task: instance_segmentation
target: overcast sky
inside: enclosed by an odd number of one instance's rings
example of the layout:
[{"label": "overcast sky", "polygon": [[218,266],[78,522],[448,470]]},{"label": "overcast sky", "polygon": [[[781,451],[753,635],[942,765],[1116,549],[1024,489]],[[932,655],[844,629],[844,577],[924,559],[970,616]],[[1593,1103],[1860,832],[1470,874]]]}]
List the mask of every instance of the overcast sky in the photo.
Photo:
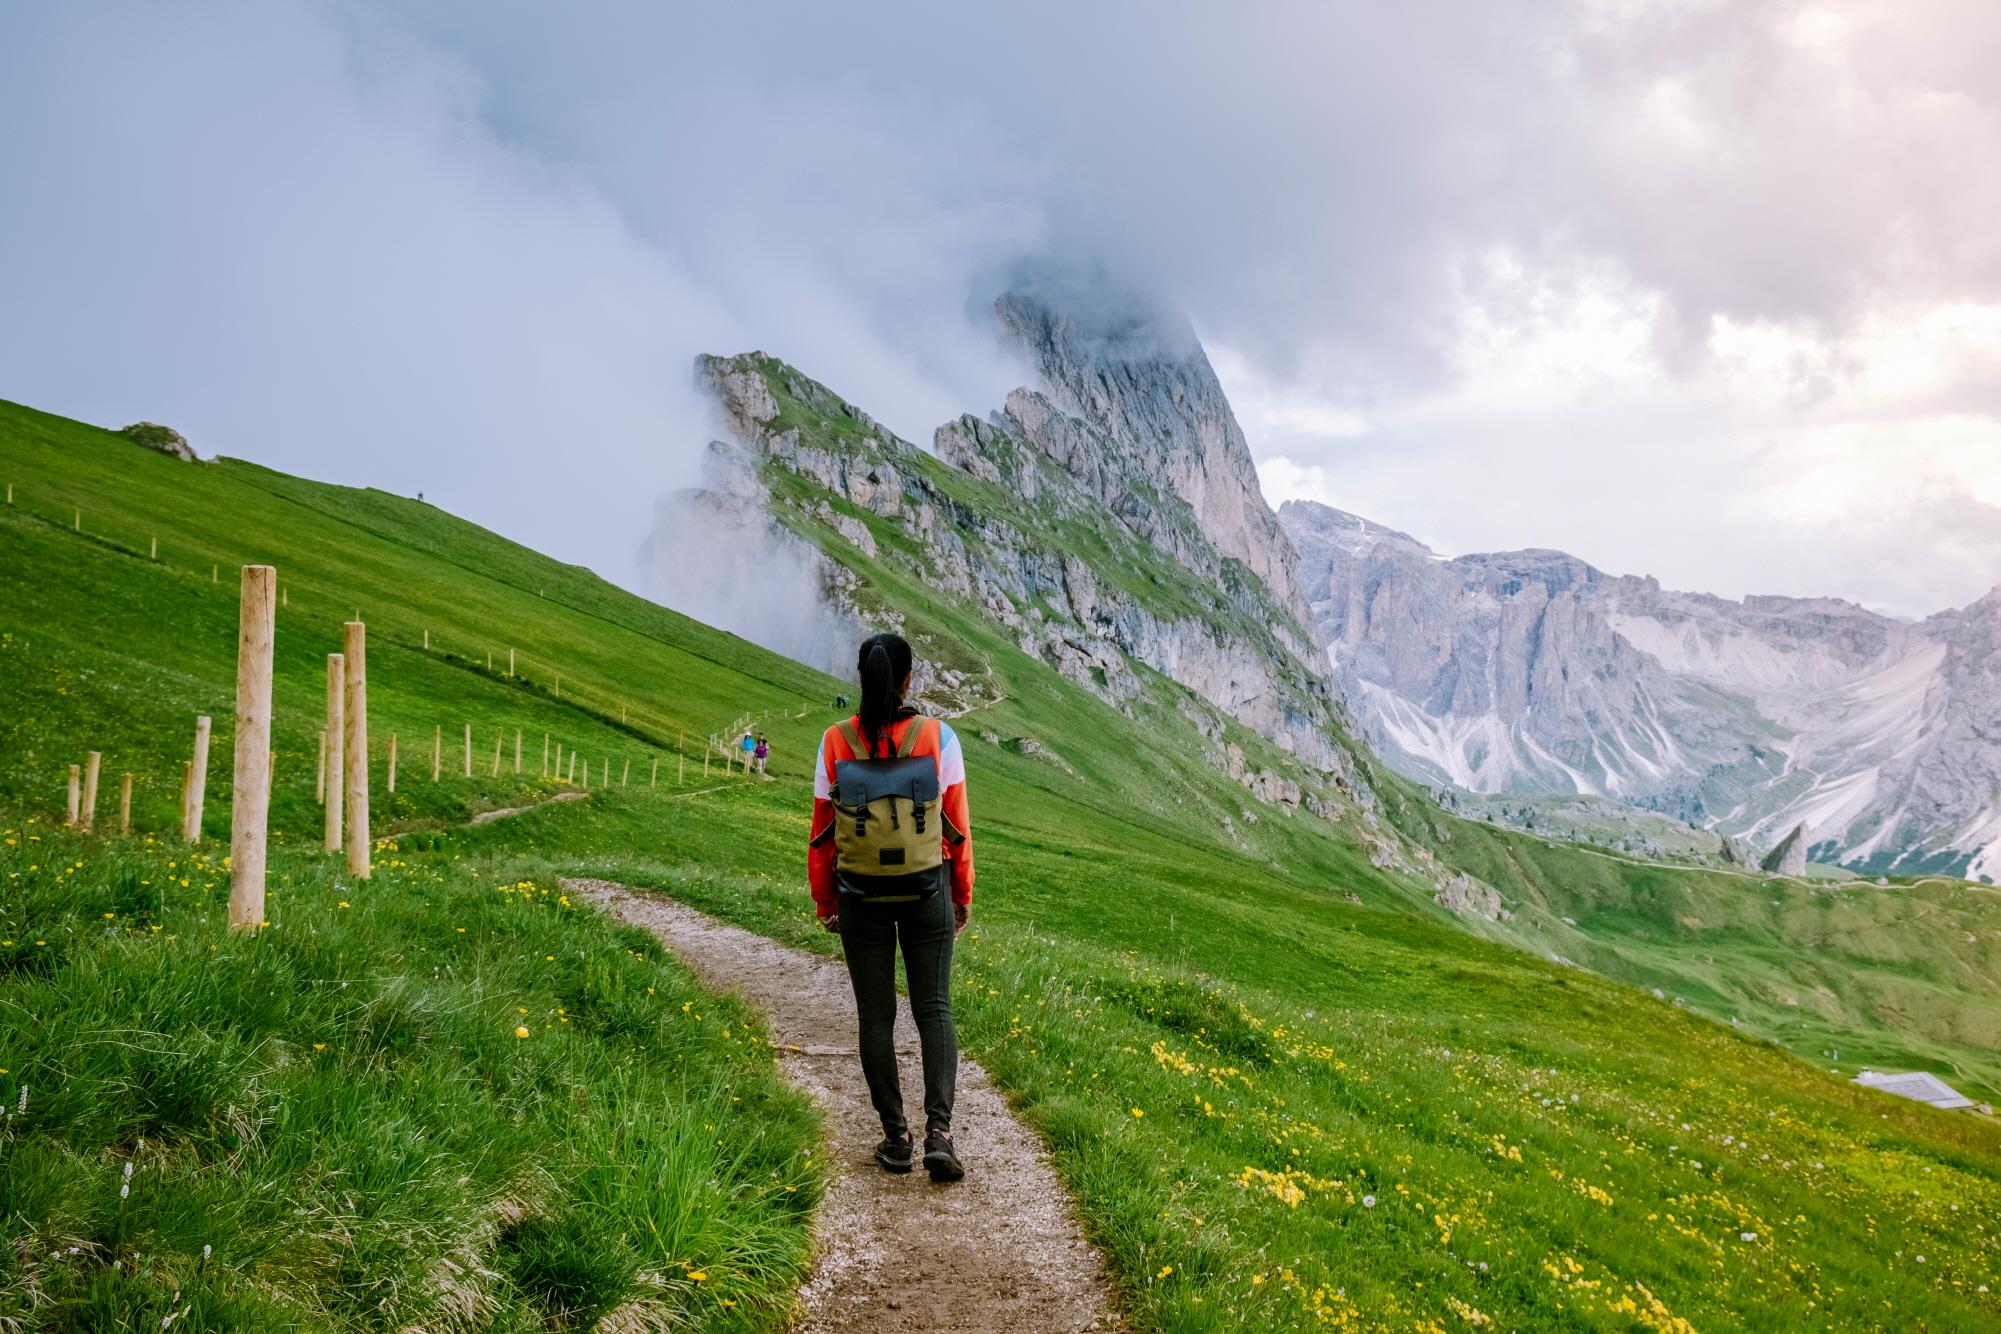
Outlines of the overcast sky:
[{"label": "overcast sky", "polygon": [[162,419],[208,452],[428,497],[523,540],[631,583],[655,495],[690,480],[710,425],[687,380],[693,354],[761,347],[791,359],[916,440],[957,411],[990,409],[1021,376],[983,318],[999,272],[1024,255],[1107,260],[1190,311],[1238,407],[1272,501],[1309,495],[1412,533],[1446,552],[1543,545],[1686,589],[1840,595],[1911,616],[1970,601],[2001,579],[2001,4],[1590,0],[1537,5],[1113,4],[707,6],[256,2],[3,6],[0,17],[0,396],[106,423]]}]

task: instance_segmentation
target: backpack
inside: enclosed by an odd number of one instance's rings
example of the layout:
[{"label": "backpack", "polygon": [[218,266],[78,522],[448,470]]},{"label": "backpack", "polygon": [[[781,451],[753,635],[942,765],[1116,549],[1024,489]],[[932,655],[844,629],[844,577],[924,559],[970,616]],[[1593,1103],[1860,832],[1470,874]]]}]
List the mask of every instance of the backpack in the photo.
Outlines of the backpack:
[{"label": "backpack", "polygon": [[[930,720],[920,716],[911,719],[895,756],[887,758],[853,758],[836,761],[833,796],[838,883],[841,892],[885,902],[906,901],[928,896],[943,884],[942,818],[937,757],[912,754]],[[851,719],[837,725],[855,757],[868,757],[871,752]]]}]

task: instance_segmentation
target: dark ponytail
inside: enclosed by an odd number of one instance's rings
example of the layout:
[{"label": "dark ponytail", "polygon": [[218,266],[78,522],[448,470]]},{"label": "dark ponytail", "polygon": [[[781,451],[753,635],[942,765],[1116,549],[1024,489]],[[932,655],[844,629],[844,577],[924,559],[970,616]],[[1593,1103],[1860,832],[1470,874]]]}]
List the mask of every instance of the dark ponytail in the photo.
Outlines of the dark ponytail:
[{"label": "dark ponytail", "polygon": [[865,639],[860,648],[858,666],[860,685],[860,728],[872,754],[876,747],[878,736],[893,722],[909,713],[902,699],[902,686],[911,672],[913,659],[910,645],[899,635],[886,632]]}]

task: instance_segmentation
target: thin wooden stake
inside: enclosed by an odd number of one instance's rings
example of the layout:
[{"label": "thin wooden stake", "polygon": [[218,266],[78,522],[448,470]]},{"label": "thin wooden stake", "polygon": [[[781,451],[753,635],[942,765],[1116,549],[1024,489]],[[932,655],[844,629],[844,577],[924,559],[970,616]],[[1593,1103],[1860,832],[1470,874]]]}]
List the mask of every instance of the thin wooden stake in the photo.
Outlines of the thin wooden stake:
[{"label": "thin wooden stake", "polygon": [[542,756],[542,778],[547,779],[549,775],[550,749],[550,735],[545,732]]},{"label": "thin wooden stake", "polygon": [[[573,784],[576,780],[576,768],[577,754],[573,749],[570,755],[569,770],[569,781]],[[588,780],[588,771],[586,768],[585,781],[586,788]]]},{"label": "thin wooden stake", "polygon": [[123,776],[121,788],[119,830],[121,834],[129,833],[130,827],[131,802],[134,782],[134,774],[128,770]]},{"label": "thin wooden stake", "polygon": [[88,753],[84,776],[80,821],[83,829],[90,832],[94,827],[94,819],[102,754],[96,750]]},{"label": "thin wooden stake", "polygon": [[342,653],[327,654],[325,779],[326,797],[325,803],[323,849],[329,853],[340,853],[344,846],[344,824],[346,776],[345,747],[345,716],[346,694],[345,659]]},{"label": "thin wooden stake", "polygon": [[486,653],[487,661],[487,669],[490,674],[493,669],[493,661],[491,648]]},{"label": "thin wooden stake", "polygon": [[397,733],[392,731],[389,738],[387,772],[386,783],[387,791],[392,794],[396,791],[398,768],[398,740]]},{"label": "thin wooden stake", "polygon": [[185,841],[199,844],[202,834],[206,779],[211,728],[211,718],[206,715],[197,717],[193,756],[190,765],[182,833]]},{"label": "thin wooden stake", "polygon": [[554,775],[557,781],[566,781],[564,777],[563,754],[563,748],[560,742],[555,743]]},{"label": "thin wooden stake", "polygon": [[685,754],[681,754],[676,757],[678,761],[676,787],[685,786],[685,776],[686,758]]},{"label": "thin wooden stake", "polygon": [[272,773],[271,719],[275,618],[275,568],[268,565],[242,566],[240,587],[239,652],[235,711],[234,778],[231,800],[231,843],[229,925],[234,930],[254,930],[264,924],[268,816]]},{"label": "thin wooden stake", "polygon": [[81,524],[80,507],[75,512],[73,527],[76,532],[81,532]]},{"label": "thin wooden stake", "polygon": [[503,732],[497,729],[491,769],[490,777],[498,777],[501,765],[503,742]]},{"label": "thin wooden stake", "polygon": [[442,743],[442,725],[436,725],[434,729],[434,738],[432,772],[432,781],[435,783],[441,780]]},{"label": "thin wooden stake", "polygon": [[151,537],[149,558],[155,561],[158,559],[158,546],[157,535]]},{"label": "thin wooden stake", "polygon": [[517,727],[514,742],[514,756],[513,771],[518,776],[522,771],[522,730]]},{"label": "thin wooden stake", "polygon": [[709,752],[705,750],[703,761],[703,779],[706,783],[709,777],[710,757]]},{"label": "thin wooden stake", "polygon": [[649,783],[649,788],[657,788],[657,781],[659,762],[659,757],[655,756],[652,761],[651,772]]},{"label": "thin wooden stake", "polygon": [[513,678],[516,674],[515,653],[515,649],[511,648],[508,651],[508,669],[507,674],[509,678]]},{"label": "thin wooden stake", "polygon": [[[582,785],[583,790],[589,791],[589,767],[587,761],[584,766]],[[572,759],[574,767],[575,752],[573,751]]]},{"label": "thin wooden stake", "polygon": [[324,805],[326,797],[326,784],[328,741],[328,729],[324,727],[319,731],[319,753],[316,780],[316,803]]},{"label": "thin wooden stake", "polygon": [[430,637],[428,629],[423,630],[423,648],[428,651],[430,647]]},{"label": "thin wooden stake", "polygon": [[219,565],[212,564],[212,584],[219,584]]},{"label": "thin wooden stake", "polygon": [[344,717],[344,743],[346,767],[346,848],[350,874],[362,880],[372,875],[372,850],[370,841],[368,747],[366,692],[366,624],[358,619],[345,624],[344,650],[346,695]]},{"label": "thin wooden stake", "polygon": [[469,722],[464,725],[464,736],[463,759],[464,776],[468,778],[472,777],[472,762],[471,758],[472,730]]},{"label": "thin wooden stake", "polygon": [[68,766],[67,802],[65,824],[66,828],[78,825],[80,809],[80,781],[81,767],[75,763]]},{"label": "thin wooden stake", "polygon": [[630,770],[631,764],[629,757],[624,760],[621,781],[621,787],[629,785]]}]

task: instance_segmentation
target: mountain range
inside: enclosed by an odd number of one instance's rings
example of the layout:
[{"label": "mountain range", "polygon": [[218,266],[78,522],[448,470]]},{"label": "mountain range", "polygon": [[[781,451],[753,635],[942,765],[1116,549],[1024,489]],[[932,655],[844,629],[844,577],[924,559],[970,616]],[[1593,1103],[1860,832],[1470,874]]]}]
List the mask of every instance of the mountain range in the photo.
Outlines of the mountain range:
[{"label": "mountain range", "polygon": [[[685,571],[708,550],[775,552],[705,574],[709,620],[813,625],[815,637],[844,644],[854,623],[898,623],[903,613],[821,537],[830,528],[870,560],[887,541],[950,595],[973,603],[1021,648],[1124,709],[1142,700],[1148,671],[1182,686],[1210,760],[1256,791],[1325,810],[1373,801],[1347,739],[1358,734],[1396,772],[1451,793],[1614,800],[1711,833],[1723,860],[1755,860],[1797,831],[1811,858],[1870,874],[1944,873],[1986,879],[2001,871],[2001,589],[1963,609],[1908,623],[1836,598],[1720,597],[1666,590],[1653,578],[1612,576],[1565,552],[1536,549],[1445,558],[1408,534],[1311,501],[1267,507],[1248,444],[1192,325],[1175,309],[1103,281],[1042,278],[1000,295],[993,315],[1036,374],[985,417],[968,413],[938,428],[926,451],[772,356],[701,357],[696,374],[718,404],[727,438],[711,443],[712,485],[664,500],[654,545],[663,587],[688,586]],[[1293,763],[1258,765],[1226,726],[1247,728]],[[749,611],[789,578],[810,610]],[[949,695],[979,675],[965,664],[933,683]],[[837,651],[772,645],[833,668]]]},{"label": "mountain range", "polygon": [[1529,550],[1442,557],[1411,536],[1318,503],[1292,501],[1279,516],[1300,557],[1300,579],[1339,683],[1373,745],[1391,766],[1424,781],[1484,793],[1605,795],[1708,827],[1763,850],[1803,827],[1812,858],[1868,873],[1946,873],[1988,880],[2001,871],[2001,587],[1967,607],[1909,623],[1836,598],[1747,597],[1741,601],[1664,589],[1655,578],[1610,575],[1562,551]]}]

